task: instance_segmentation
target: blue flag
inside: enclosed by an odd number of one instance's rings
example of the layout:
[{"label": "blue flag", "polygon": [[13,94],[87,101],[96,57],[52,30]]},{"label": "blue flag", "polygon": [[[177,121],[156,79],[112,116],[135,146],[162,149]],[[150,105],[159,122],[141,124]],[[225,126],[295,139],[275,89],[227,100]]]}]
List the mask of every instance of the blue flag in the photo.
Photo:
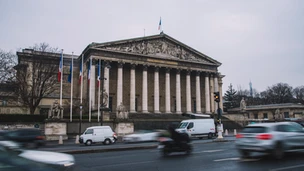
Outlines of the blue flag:
[{"label": "blue flag", "polygon": [[[72,62],[71,60],[70,68],[70,72],[68,78],[68,82],[71,83],[72,77]],[[72,60],[73,60],[73,59],[72,58]]]}]

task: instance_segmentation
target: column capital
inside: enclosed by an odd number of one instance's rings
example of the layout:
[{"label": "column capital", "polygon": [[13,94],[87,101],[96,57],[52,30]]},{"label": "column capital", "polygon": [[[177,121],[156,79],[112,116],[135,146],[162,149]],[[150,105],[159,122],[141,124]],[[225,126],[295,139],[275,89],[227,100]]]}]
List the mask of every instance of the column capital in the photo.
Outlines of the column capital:
[{"label": "column capital", "polygon": [[168,68],[166,68],[166,73],[170,73],[171,68],[166,67]]},{"label": "column capital", "polygon": [[104,67],[108,68],[109,70],[111,68],[110,61],[104,61]]},{"label": "column capital", "polygon": [[123,68],[124,63],[122,62],[118,62],[118,68]]},{"label": "column capital", "polygon": [[161,68],[159,66],[155,66],[154,68],[155,72],[159,72],[159,68]]},{"label": "column capital", "polygon": [[191,70],[186,70],[186,74],[189,75],[191,74]]},{"label": "column capital", "polygon": [[147,71],[148,69],[148,65],[143,65],[143,71]]},{"label": "column capital", "polygon": [[136,64],[135,63],[131,63],[131,69],[135,69],[136,68]]},{"label": "column capital", "polygon": [[181,70],[180,68],[177,68],[176,71],[177,74],[180,74]]},{"label": "column capital", "polygon": [[202,71],[196,71],[196,76],[200,76],[201,72]]}]

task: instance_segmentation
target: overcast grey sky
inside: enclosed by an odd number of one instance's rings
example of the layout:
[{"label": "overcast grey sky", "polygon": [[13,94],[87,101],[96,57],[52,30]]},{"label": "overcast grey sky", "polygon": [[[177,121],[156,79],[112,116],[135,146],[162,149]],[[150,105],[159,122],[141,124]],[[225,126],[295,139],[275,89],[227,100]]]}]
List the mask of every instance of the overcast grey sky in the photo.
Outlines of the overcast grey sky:
[{"label": "overcast grey sky", "polygon": [[105,42],[144,36],[144,28],[146,36],[159,34],[158,25],[160,17],[162,18],[162,28],[166,34],[221,62],[219,70],[225,76],[223,88],[225,91],[231,82],[236,90],[239,85],[244,89],[249,89],[249,80],[259,92],[266,90],[268,86],[281,82],[287,83],[294,87],[304,85],[304,0],[198,0],[63,0],[0,0],[0,49],[7,51],[15,51],[20,48],[26,48],[36,43],[47,42],[52,46],[64,49],[64,53],[71,53],[80,54],[87,45],[92,42]]}]

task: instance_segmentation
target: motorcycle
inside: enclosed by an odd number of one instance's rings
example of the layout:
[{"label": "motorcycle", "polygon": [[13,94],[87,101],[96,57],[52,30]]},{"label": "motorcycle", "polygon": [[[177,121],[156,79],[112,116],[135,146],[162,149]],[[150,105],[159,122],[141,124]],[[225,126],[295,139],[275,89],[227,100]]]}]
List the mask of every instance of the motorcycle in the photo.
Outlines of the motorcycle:
[{"label": "motorcycle", "polygon": [[177,152],[185,152],[186,155],[190,155],[192,152],[192,148],[193,150],[192,144],[188,141],[181,141],[178,145],[175,141],[168,137],[159,137],[158,141],[159,141],[158,149],[160,149],[161,154],[165,157],[166,157],[170,155],[170,153]]}]

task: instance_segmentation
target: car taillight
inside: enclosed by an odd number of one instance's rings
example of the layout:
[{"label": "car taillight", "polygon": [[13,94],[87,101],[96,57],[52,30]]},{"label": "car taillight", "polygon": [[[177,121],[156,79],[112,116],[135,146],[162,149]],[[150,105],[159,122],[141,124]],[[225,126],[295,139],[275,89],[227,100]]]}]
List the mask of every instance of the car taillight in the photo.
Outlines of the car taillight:
[{"label": "car taillight", "polygon": [[117,137],[116,133],[113,133],[113,137]]},{"label": "car taillight", "polygon": [[43,136],[37,136],[36,139],[39,140],[44,140],[46,138]]},{"label": "car taillight", "polygon": [[236,138],[243,138],[243,135],[242,134],[238,134],[237,133]]},{"label": "car taillight", "polygon": [[261,134],[259,135],[255,138],[262,140],[267,140],[272,139],[272,135],[270,134]]}]

